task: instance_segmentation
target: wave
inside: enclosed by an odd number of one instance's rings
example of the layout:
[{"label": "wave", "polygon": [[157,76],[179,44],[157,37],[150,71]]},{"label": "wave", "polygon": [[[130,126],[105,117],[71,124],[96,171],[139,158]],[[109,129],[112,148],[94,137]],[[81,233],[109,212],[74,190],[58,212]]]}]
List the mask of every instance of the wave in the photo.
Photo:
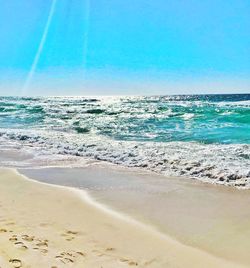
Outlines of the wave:
[{"label": "wave", "polygon": [[152,142],[122,141],[113,140],[103,136],[90,135],[86,132],[84,138],[76,134],[59,132],[37,131],[1,130],[0,133],[1,144],[6,144],[7,141],[15,141],[18,146],[32,150],[39,152],[39,156],[43,155],[47,157],[46,164],[50,164],[50,158],[58,155],[82,157],[99,161],[104,161],[128,167],[139,168],[163,174],[169,176],[181,176],[195,178],[206,182],[246,188],[250,188],[250,172],[249,168],[250,150],[250,145],[244,144],[202,144],[194,142],[170,142],[166,143]]},{"label": "wave", "polygon": [[42,156],[47,159],[44,163],[51,163],[54,156],[75,157],[105,161],[124,166],[145,169],[171,176],[187,176],[208,182],[245,187],[250,187],[250,174],[249,170],[250,162],[250,105],[250,94],[239,94],[237,95],[208,95],[129,97],[100,97],[96,98],[78,97],[0,97],[0,148],[10,142],[15,144],[20,148],[24,148],[33,151],[36,158]]},{"label": "wave", "polygon": [[246,104],[248,96],[226,97],[222,96],[213,97],[196,96],[154,97],[93,98],[77,97],[55,97],[35,99],[31,98],[20,98],[14,97],[10,98],[0,98],[0,110],[1,114],[0,125],[5,128],[28,128],[37,129],[41,128],[49,130],[54,129],[61,129],[71,132],[77,131],[80,135],[82,132],[75,129],[75,122],[80,122],[77,127],[89,129],[92,133],[105,136],[114,139],[123,140],[168,142],[173,141],[194,141],[202,143],[250,143],[249,131],[250,117],[250,107]]}]

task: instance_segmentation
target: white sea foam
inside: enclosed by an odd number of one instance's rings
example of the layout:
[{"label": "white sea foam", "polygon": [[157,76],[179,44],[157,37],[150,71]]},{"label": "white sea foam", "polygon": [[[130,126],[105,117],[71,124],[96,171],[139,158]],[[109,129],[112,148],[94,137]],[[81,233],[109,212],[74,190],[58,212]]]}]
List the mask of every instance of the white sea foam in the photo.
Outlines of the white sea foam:
[{"label": "white sea foam", "polygon": [[237,186],[248,187],[250,183],[250,170],[249,109],[249,95],[217,96],[190,96],[112,97],[87,98],[83,97],[52,97],[36,98],[0,97],[0,125],[0,150],[6,148],[14,149],[16,153],[26,151],[32,158],[4,159],[5,151],[0,156],[0,162],[6,166],[17,165],[24,167],[29,166],[55,166],[66,165],[71,166],[84,165],[90,161],[104,161],[129,167],[146,169],[168,175],[187,176],[209,182]]},{"label": "white sea foam", "polygon": [[[81,166],[85,164],[90,160],[105,161],[128,167],[141,168],[170,176],[187,176],[208,182],[240,187],[250,187],[250,171],[249,167],[250,151],[250,145],[244,144],[202,144],[194,142],[160,142],[116,141],[103,136],[87,135],[82,136],[65,132],[47,131],[25,131],[1,130],[0,133],[1,144],[7,148],[6,142],[13,142],[12,147],[20,148],[35,156],[32,160],[32,166],[35,163],[42,166],[61,165]],[[31,163],[25,159],[22,165],[27,164]]]}]

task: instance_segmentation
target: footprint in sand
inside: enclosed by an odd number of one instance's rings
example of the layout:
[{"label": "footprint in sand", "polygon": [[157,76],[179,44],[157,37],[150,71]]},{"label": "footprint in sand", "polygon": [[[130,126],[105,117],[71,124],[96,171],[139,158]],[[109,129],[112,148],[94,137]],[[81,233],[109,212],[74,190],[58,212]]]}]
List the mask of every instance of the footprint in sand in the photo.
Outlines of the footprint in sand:
[{"label": "footprint in sand", "polygon": [[17,235],[16,235],[12,235],[9,239],[9,241],[13,243],[16,248],[23,250],[27,250],[28,248],[24,243],[24,241],[23,243],[20,239],[19,240]]},{"label": "footprint in sand", "polygon": [[75,253],[83,257],[87,256],[86,255],[85,253],[78,251]]},{"label": "footprint in sand", "polygon": [[111,253],[115,251],[115,248],[111,247],[107,247],[105,250],[105,252],[102,251],[104,250],[100,250],[96,249],[91,251],[96,254],[97,254],[98,257],[109,258],[114,259],[114,258],[125,264],[125,263],[130,266],[137,266],[139,265],[138,262],[135,261],[130,259],[117,256],[114,254]]},{"label": "footprint in sand", "polygon": [[9,240],[9,241],[13,242],[17,242],[18,240],[17,235],[14,235],[10,237]]},{"label": "footprint in sand", "polygon": [[[25,250],[31,247],[35,250],[37,250],[44,254],[48,253],[48,241],[46,238],[45,240],[39,239],[37,238],[36,240],[35,236],[27,235],[28,234],[24,234],[19,236],[15,235],[12,235],[9,239],[10,242],[13,242],[14,246],[20,249]],[[29,247],[27,246],[28,244],[29,246]]]},{"label": "footprint in sand", "polygon": [[71,231],[69,230],[61,234],[61,236],[66,237],[64,238],[68,241],[70,241],[74,240],[79,233],[76,231]]},{"label": "footprint in sand", "polygon": [[10,259],[9,261],[13,266],[15,268],[21,268],[22,266],[22,261],[18,259]]},{"label": "footprint in sand", "polygon": [[115,248],[111,247],[108,247],[104,250],[108,252],[115,251]]},{"label": "footprint in sand", "polygon": [[60,260],[61,262],[65,264],[68,263],[74,263],[75,255],[71,253],[65,252],[60,253],[59,255],[55,256],[55,258]]},{"label": "footprint in sand", "polygon": [[[4,228],[0,228],[0,234],[3,233],[8,233],[6,232],[12,233],[14,231],[12,230],[8,230]],[[7,225],[7,224],[6,223],[6,225]]]},{"label": "footprint in sand", "polygon": [[37,238],[34,236],[29,235],[25,234],[21,236],[22,240],[26,241],[26,242],[30,243],[30,244],[34,250],[37,250],[44,254],[48,253],[49,241],[47,239],[43,239]]},{"label": "footprint in sand", "polygon": [[41,247],[48,247],[48,241],[46,240],[42,241],[40,241],[40,242],[36,244],[36,246]]},{"label": "footprint in sand", "polygon": [[68,252],[62,252],[58,255],[54,257],[59,260],[63,263],[65,264],[70,263],[74,263],[78,257],[85,257],[86,255],[85,253],[78,251],[72,251]]},{"label": "footprint in sand", "polygon": [[23,250],[27,250],[28,248],[24,243],[20,241],[15,241],[17,242],[14,242],[15,247],[17,247],[19,249]]},{"label": "footprint in sand", "polygon": [[32,249],[37,250],[44,254],[48,253],[48,250],[43,248],[35,247]]},{"label": "footprint in sand", "polygon": [[79,233],[76,231],[72,231],[69,230],[65,233],[69,234],[76,235]]},{"label": "footprint in sand", "polygon": [[43,240],[39,239],[36,239],[37,242],[39,242],[34,245],[36,246],[32,248],[35,250],[39,250],[41,253],[45,254],[48,253],[48,248],[49,244],[48,246],[48,241],[47,239]]},{"label": "footprint in sand", "polygon": [[132,260],[127,259],[125,258],[121,258],[120,261],[124,263],[126,263],[131,266],[138,266],[138,263]]},{"label": "footprint in sand", "polygon": [[26,235],[23,235],[21,236],[22,240],[29,242],[35,241],[34,240],[35,237],[34,236],[30,236],[25,234]]}]

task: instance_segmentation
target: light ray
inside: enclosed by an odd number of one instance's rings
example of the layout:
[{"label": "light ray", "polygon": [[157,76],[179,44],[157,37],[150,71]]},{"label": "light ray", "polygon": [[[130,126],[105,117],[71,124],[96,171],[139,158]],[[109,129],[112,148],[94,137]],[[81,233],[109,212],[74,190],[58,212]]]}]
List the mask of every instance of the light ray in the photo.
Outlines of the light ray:
[{"label": "light ray", "polygon": [[28,75],[22,88],[21,92],[22,96],[26,94],[28,90],[33,77],[37,67],[41,54],[43,50],[44,45],[46,41],[49,30],[53,16],[54,16],[55,9],[57,1],[58,0],[52,0],[52,3],[50,9],[48,18],[45,26],[41,40],[36,54],[30,70]]},{"label": "light ray", "polygon": [[90,0],[86,0],[85,9],[85,29],[84,33],[83,48],[83,70],[84,78],[86,74],[87,62],[88,46],[89,36],[89,29],[90,11]]}]

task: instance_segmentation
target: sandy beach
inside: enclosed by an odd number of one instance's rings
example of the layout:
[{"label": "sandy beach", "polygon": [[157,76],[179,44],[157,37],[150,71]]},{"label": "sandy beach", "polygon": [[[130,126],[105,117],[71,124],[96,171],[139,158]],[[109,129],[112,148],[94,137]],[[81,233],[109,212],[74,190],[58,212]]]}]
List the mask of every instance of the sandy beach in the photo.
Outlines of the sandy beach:
[{"label": "sandy beach", "polygon": [[150,227],[110,210],[104,206],[93,201],[86,192],[78,190],[71,190],[65,187],[48,185],[30,180],[20,175],[14,169],[0,169],[0,176],[0,266],[5,268],[10,267],[87,267],[91,268],[100,267],[197,267],[245,267],[235,263],[215,257],[201,250],[186,246],[165,235],[159,233]]},{"label": "sandy beach", "polygon": [[159,0],[121,1],[64,0],[30,1],[0,1],[0,77],[0,268],[210,268],[250,268],[250,26],[250,0],[216,1],[169,1]]},{"label": "sandy beach", "polygon": [[151,172],[127,168],[122,168],[118,166],[105,163],[91,163],[87,167],[77,168],[61,168],[63,167],[45,168],[17,169],[21,174],[40,182],[82,189],[88,192],[95,201],[101,204],[104,204],[113,210],[118,211],[150,226],[162,233],[186,245],[200,249],[213,255],[221,258],[226,259],[249,266],[250,262],[249,250],[250,244],[250,199],[249,190],[240,190],[230,187],[207,184],[188,178],[162,176]]}]

